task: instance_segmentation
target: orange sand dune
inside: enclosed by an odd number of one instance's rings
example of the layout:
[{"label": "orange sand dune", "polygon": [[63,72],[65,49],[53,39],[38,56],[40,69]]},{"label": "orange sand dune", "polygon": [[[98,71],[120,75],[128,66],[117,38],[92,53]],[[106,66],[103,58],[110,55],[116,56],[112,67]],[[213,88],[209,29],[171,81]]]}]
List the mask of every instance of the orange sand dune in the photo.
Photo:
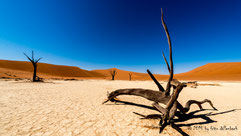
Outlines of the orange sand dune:
[{"label": "orange sand dune", "polygon": [[[197,68],[185,73],[176,74],[175,73],[174,78],[181,80],[212,80],[231,81],[241,81],[241,62],[233,62],[231,63],[210,63],[203,66]],[[129,75],[130,71],[118,70],[120,69],[113,68],[117,70],[116,80],[129,80]],[[151,80],[151,79],[147,73],[144,73],[130,72],[133,73],[133,77],[132,75],[133,80]],[[105,70],[92,70],[99,73],[100,73],[111,79],[110,72],[112,69],[107,69]],[[159,80],[167,80],[169,76],[170,75],[163,75],[155,74],[155,77]]]},{"label": "orange sand dune", "polygon": [[[91,71],[84,70],[77,67],[71,66],[56,65],[43,63],[38,63],[38,67],[37,72],[38,75],[45,75],[61,77],[105,77],[102,74]],[[15,73],[15,76],[18,77],[25,78],[27,75],[27,77],[31,77],[32,75],[33,67],[31,63],[30,62],[20,61],[14,61],[4,60],[0,60],[0,73],[5,73],[6,76],[8,72],[11,76],[11,74]],[[25,76],[23,75],[26,74]]]},{"label": "orange sand dune", "polygon": [[177,74],[175,75],[177,79],[188,80],[211,80],[236,81],[241,81],[241,62],[231,62],[229,63],[209,63],[203,66],[197,68],[185,73]]},{"label": "orange sand dune", "polygon": [[[33,74],[33,72],[24,71],[18,70],[9,69],[5,68],[0,68],[0,78],[28,78],[28,79],[32,78]],[[46,78],[61,78],[59,77],[53,76],[45,74],[39,73],[37,74],[39,77]]]},{"label": "orange sand dune", "polygon": [[[129,80],[129,73],[132,73],[132,80],[152,80],[147,73],[141,73],[122,70],[115,68],[89,71],[81,69],[77,67],[72,66],[52,65],[54,64],[39,63],[38,70],[37,74],[41,77],[46,78],[81,78],[104,79],[111,79],[110,71],[114,69],[117,70],[117,74],[115,78],[117,80]],[[211,80],[234,81],[241,81],[241,62],[234,62],[230,63],[210,63],[203,66],[197,68],[185,73],[175,74],[174,78],[181,80]],[[30,62],[20,61],[16,61],[0,60],[0,77],[23,78],[31,78],[32,74],[33,68]],[[170,75],[163,75],[155,74],[155,77],[159,80],[167,80]]]}]

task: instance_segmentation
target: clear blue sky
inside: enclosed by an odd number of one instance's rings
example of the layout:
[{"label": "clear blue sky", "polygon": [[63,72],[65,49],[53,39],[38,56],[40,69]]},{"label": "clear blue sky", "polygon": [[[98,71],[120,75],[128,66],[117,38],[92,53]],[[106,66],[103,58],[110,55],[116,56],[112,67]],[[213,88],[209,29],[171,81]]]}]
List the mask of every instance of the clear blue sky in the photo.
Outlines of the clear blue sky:
[{"label": "clear blue sky", "polygon": [[19,60],[27,60],[22,53],[25,52],[29,55],[33,49],[38,57],[43,57],[42,62],[56,64],[77,66],[81,68],[90,70],[95,69],[102,69],[114,67],[133,71],[144,72],[148,68],[155,73],[167,73],[164,61],[161,54],[163,50],[168,57],[168,46],[165,34],[160,21],[160,8],[163,8],[165,20],[168,27],[173,45],[173,55],[175,66],[175,73],[184,72],[207,63],[214,62],[232,62],[241,61],[241,0],[0,0],[0,59]]}]

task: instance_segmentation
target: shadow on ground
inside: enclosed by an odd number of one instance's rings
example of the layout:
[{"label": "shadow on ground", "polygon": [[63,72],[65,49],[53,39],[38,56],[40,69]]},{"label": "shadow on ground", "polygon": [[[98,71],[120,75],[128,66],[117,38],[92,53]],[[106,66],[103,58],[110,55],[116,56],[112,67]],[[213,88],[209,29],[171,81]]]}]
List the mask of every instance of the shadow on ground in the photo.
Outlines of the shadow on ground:
[{"label": "shadow on ground", "polygon": [[[241,110],[241,108],[239,109],[235,109],[224,111],[214,113],[210,112],[211,113],[197,114],[202,111],[212,110],[214,109],[206,109],[193,111],[186,114],[183,114],[178,111],[174,114],[179,118],[173,120],[173,121],[178,124],[175,124],[179,127],[181,127],[185,126],[189,127],[193,125],[201,125],[208,124],[216,122],[218,122],[214,120],[209,117],[222,114],[226,114],[237,111],[237,110]],[[157,111],[154,107],[146,105],[134,103],[132,102],[123,101],[119,100],[114,100],[117,102],[114,104],[107,104],[110,105],[128,105],[140,107],[148,109],[155,110]],[[181,123],[186,121],[192,119],[193,119],[196,118],[200,118],[204,120],[203,122],[187,123],[188,124]],[[161,114],[153,114],[153,117],[156,116],[155,118],[161,118]],[[144,117],[145,115],[140,114],[135,112],[132,112],[140,116]],[[155,129],[161,127],[152,127]],[[143,119],[142,117],[141,119]]]}]

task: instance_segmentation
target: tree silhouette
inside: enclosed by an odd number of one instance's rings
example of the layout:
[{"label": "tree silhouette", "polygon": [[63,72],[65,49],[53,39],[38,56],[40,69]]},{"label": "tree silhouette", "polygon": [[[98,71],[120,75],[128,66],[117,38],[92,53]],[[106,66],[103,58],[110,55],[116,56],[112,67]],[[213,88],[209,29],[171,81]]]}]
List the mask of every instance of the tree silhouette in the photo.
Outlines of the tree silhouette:
[{"label": "tree silhouette", "polygon": [[112,79],[113,81],[117,73],[116,69],[111,69],[113,70],[109,71],[111,75]]},{"label": "tree silhouette", "polygon": [[32,57],[31,58],[27,55],[24,53],[23,53],[28,59],[32,64],[34,68],[33,75],[33,79],[32,80],[33,82],[37,82],[41,80],[38,78],[37,80],[37,65],[38,67],[37,63],[42,59],[42,57],[37,59],[34,58],[34,51],[32,51]]},{"label": "tree silhouette", "polygon": [[129,79],[131,82],[132,78],[132,73],[129,73]]}]

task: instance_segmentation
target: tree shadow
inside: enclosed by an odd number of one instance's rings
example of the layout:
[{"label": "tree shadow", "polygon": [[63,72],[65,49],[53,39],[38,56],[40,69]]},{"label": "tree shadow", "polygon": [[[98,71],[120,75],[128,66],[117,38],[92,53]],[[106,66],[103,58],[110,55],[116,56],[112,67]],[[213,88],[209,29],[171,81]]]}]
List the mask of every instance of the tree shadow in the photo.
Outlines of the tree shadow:
[{"label": "tree shadow", "polygon": [[[175,114],[175,116],[179,117],[177,119],[173,119],[174,122],[178,124],[176,124],[178,127],[186,126],[199,125],[208,124],[216,122],[218,122],[210,118],[210,116],[220,115],[221,114],[225,114],[237,111],[237,110],[241,110],[241,108],[239,109],[234,109],[220,112],[214,113],[211,112],[207,113],[195,115],[198,113],[202,111],[212,110],[214,109],[206,109],[193,111],[186,114],[183,114],[179,111],[178,110]],[[146,105],[134,103],[133,102],[129,102],[120,100],[116,100],[114,101],[119,103],[114,105],[130,105],[140,107],[157,111],[154,107]],[[178,123],[187,121],[188,120],[193,119],[196,118],[200,118],[204,120],[203,122],[199,122],[184,124],[179,124]],[[113,104],[108,104],[111,105]],[[136,114],[135,111],[134,113]],[[140,113],[139,115],[141,115]]]},{"label": "tree shadow", "polygon": [[48,81],[34,82],[26,80],[24,81],[22,81],[12,82],[12,84],[25,83],[29,83],[34,84],[32,83],[37,84],[43,84],[47,83],[52,84],[59,84],[52,81]]},{"label": "tree shadow", "polygon": [[201,118],[206,121],[200,122],[191,123],[185,124],[176,124],[180,127],[185,126],[200,125],[213,123],[218,121],[216,121],[211,119],[210,116],[221,115],[219,114],[224,114],[236,111],[237,110],[241,110],[241,109],[234,109],[220,112],[214,113],[211,112],[209,113],[194,115],[197,113],[203,111],[210,110],[214,110],[212,109],[205,109],[203,110],[199,110],[193,111],[187,114],[181,114],[180,112],[176,112],[176,114],[175,115],[179,117],[178,119],[174,119],[175,124],[176,123],[178,122],[182,122],[192,119],[197,118]]},{"label": "tree shadow", "polygon": [[117,104],[105,104],[108,105],[132,105],[133,106],[140,107],[153,110],[157,111],[158,110],[154,108],[154,107],[146,105],[134,103],[133,102],[129,102],[120,100],[115,100],[115,103]]}]

